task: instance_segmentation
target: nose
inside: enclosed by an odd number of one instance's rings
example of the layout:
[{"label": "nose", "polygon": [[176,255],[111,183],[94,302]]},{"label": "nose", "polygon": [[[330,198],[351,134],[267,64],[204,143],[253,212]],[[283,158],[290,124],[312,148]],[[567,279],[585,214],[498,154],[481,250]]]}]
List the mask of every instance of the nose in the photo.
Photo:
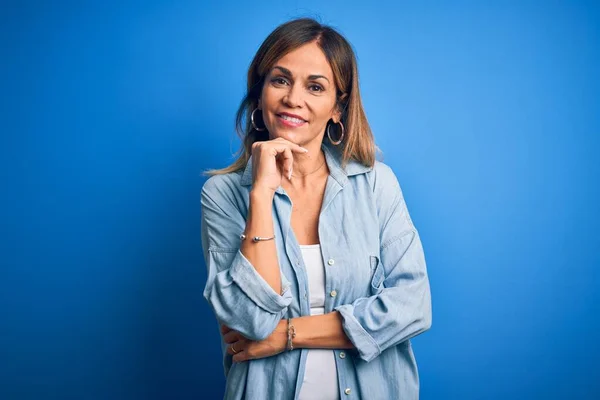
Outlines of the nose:
[{"label": "nose", "polygon": [[295,84],[290,85],[289,89],[283,99],[285,104],[290,107],[298,107],[302,105],[303,99],[303,91],[301,85],[295,83]]}]

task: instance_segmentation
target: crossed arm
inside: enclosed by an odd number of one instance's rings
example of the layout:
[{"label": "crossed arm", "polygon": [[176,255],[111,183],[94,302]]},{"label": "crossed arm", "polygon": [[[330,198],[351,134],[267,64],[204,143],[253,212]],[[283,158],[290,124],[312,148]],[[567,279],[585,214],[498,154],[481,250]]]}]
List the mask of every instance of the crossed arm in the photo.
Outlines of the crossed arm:
[{"label": "crossed arm", "polygon": [[[296,335],[293,341],[294,348],[318,348],[347,349],[355,347],[344,332],[342,325],[342,318],[339,312],[335,311],[327,314],[294,318],[293,323],[296,328]],[[221,331],[224,342],[228,344],[227,353],[233,356],[233,362],[240,362],[252,359],[268,357],[285,351],[287,343],[287,320],[280,321],[271,335],[265,339],[260,341],[249,340],[237,331],[233,330],[225,325],[221,325]]]},{"label": "crossed arm", "polygon": [[[388,174],[385,185],[375,189],[378,203],[381,232],[380,266],[374,296],[355,299],[352,303],[339,306],[332,312],[324,315],[293,318],[297,333],[293,347],[304,348],[356,348],[359,357],[366,361],[372,360],[383,351],[428,329],[431,325],[431,303],[429,285],[421,241],[411,221],[398,184],[390,171],[380,171]],[[289,281],[277,268],[269,268],[266,276],[245,256],[231,233],[245,230],[245,223],[233,201],[221,198],[213,199],[224,191],[208,187],[203,190],[203,245],[208,274],[204,295],[213,309],[222,326],[222,332],[230,354],[236,353],[235,361],[265,357],[284,351],[287,338],[287,311],[292,299]]]},{"label": "crossed arm", "polygon": [[[343,329],[341,316],[337,311],[323,315],[298,317],[293,319],[293,323],[296,328],[296,336],[293,342],[295,348],[349,348],[353,346]],[[221,329],[225,343],[229,344],[226,351],[232,355],[234,362],[243,361],[250,359],[268,357],[285,351],[287,343],[287,320],[281,319],[272,333],[264,340],[250,340],[241,333],[225,325]],[[274,241],[255,243],[248,240],[242,242],[240,251],[261,277],[277,293],[281,293],[281,276],[279,270],[277,251]],[[267,193],[258,193],[253,190],[250,195],[250,206],[245,231],[249,237],[259,233],[272,235],[273,224],[271,209],[272,199]]]}]

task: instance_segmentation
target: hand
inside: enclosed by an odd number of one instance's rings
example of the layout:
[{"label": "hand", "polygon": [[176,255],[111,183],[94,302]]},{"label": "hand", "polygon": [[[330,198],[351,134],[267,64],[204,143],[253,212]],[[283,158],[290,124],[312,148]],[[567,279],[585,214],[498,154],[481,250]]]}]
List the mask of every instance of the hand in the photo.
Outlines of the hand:
[{"label": "hand", "polygon": [[275,355],[285,351],[287,344],[287,320],[281,320],[271,335],[263,341],[255,341],[249,340],[236,331],[231,329],[225,325],[221,325],[221,332],[223,335],[224,342],[228,344],[227,349],[227,353],[233,356],[233,362],[241,362],[253,359],[263,358]]},{"label": "hand", "polygon": [[277,138],[272,140],[255,142],[252,146],[253,172],[253,179],[254,187],[262,187],[274,191],[281,185],[282,177],[285,175],[289,179],[291,179],[293,164],[293,153],[305,154],[309,151],[302,147],[282,138]]}]

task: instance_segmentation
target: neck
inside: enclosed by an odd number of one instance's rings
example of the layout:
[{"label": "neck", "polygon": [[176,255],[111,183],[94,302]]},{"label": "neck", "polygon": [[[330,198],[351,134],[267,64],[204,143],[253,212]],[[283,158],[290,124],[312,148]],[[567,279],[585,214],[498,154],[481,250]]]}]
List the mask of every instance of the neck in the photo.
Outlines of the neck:
[{"label": "neck", "polygon": [[325,161],[325,156],[321,150],[311,151],[310,148],[308,154],[294,154],[293,171],[293,176],[303,176],[311,173],[321,166],[322,166]]},{"label": "neck", "polygon": [[292,177],[291,182],[286,180],[286,185],[293,187],[300,188],[310,186],[312,183],[321,179],[328,174],[325,155],[321,148],[320,142],[316,145],[304,145],[303,147],[307,148],[309,152],[305,154],[294,154],[294,159]]}]

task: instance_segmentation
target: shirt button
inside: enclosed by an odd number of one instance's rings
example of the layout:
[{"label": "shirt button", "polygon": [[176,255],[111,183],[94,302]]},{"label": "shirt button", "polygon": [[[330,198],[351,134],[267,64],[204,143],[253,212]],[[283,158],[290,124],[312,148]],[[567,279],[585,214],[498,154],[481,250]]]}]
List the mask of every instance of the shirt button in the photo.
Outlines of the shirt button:
[{"label": "shirt button", "polygon": [[347,396],[348,395],[351,393],[351,389],[350,388],[346,388],[344,392]]},{"label": "shirt button", "polygon": [[340,352],[339,357],[343,359],[346,357],[345,352]]},{"label": "shirt button", "polygon": [[330,293],[331,298],[332,297],[335,297],[337,294],[336,290],[332,290]]},{"label": "shirt button", "polygon": [[332,259],[332,258],[328,260],[328,265],[332,266],[332,264],[333,266],[335,262],[334,259]]}]

